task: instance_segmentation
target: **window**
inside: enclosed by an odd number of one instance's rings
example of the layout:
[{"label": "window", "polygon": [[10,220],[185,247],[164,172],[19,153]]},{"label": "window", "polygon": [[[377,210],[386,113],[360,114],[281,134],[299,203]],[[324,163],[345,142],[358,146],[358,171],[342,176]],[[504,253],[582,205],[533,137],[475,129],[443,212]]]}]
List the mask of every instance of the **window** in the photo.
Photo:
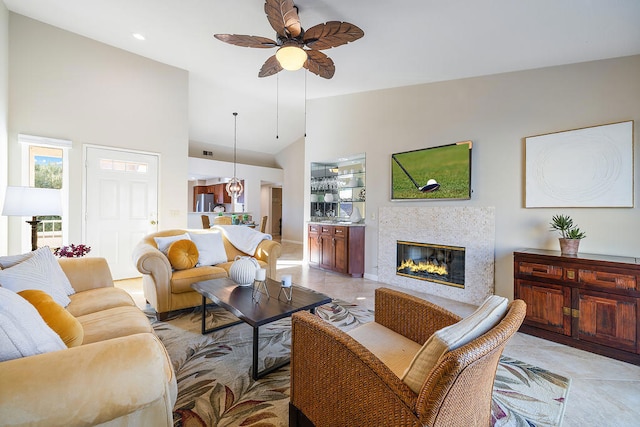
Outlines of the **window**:
[{"label": "window", "polygon": [[[63,150],[59,148],[52,148],[33,145],[29,145],[29,164],[30,186],[38,188],[50,188],[61,189],[63,178]],[[40,246],[48,246],[52,248],[56,248],[62,246],[62,218],[59,216],[43,216],[38,218],[42,221],[38,226],[38,241]]]},{"label": "window", "polygon": [[[71,147],[71,142],[67,141],[24,135],[19,135],[19,141],[25,145],[23,152],[25,156],[29,180],[25,179],[24,185],[39,188],[52,188],[64,190],[68,173],[65,169],[67,147]],[[42,221],[38,226],[38,246],[48,246],[52,248],[62,247],[66,228],[64,218],[60,216],[42,216],[38,218]],[[63,211],[66,211],[66,206],[63,206]]]}]

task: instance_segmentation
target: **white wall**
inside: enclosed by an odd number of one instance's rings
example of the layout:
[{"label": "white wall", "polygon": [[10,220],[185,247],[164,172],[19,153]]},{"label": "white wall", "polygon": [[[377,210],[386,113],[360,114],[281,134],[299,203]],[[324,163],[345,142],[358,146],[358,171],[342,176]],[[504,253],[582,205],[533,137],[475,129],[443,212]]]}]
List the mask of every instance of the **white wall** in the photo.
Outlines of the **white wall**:
[{"label": "white wall", "polygon": [[[0,2],[0,206],[4,201],[5,190],[8,182],[8,144],[7,140],[8,128],[8,76],[9,70],[8,63],[9,57],[8,53],[9,49],[9,13],[3,2]],[[8,233],[8,226],[7,217],[0,216],[0,236],[4,236],[0,240],[0,255],[6,255],[8,250],[8,242],[6,237]]]},{"label": "white wall", "polygon": [[[367,164],[366,249],[365,274],[376,277],[377,273],[378,231],[377,212],[381,206],[477,206],[496,207],[496,294],[513,297],[513,278],[512,251],[525,247],[559,249],[556,235],[548,231],[552,214],[569,214],[588,236],[580,245],[581,252],[640,257],[640,208],[524,209],[524,137],[628,120],[636,120],[634,147],[637,154],[640,146],[640,55],[614,59],[364,93],[309,101],[307,119],[308,130],[304,161],[305,218],[308,218],[309,163],[365,152]],[[390,154],[397,152],[452,143],[465,140],[473,140],[472,199],[466,201],[390,202]],[[640,167],[635,163],[635,204],[640,202]],[[291,160],[282,164],[288,174]],[[567,167],[581,168],[567,159]],[[291,152],[298,152],[298,147],[290,147]]]},{"label": "white wall", "polygon": [[[9,127],[8,131],[9,181],[10,185],[20,185],[23,172],[17,135],[21,133],[73,140],[70,156],[69,238],[72,243],[82,243],[81,227],[83,166],[82,161],[83,143],[160,153],[159,228],[185,227],[187,222],[187,195],[186,191],[188,139],[188,72],[159,63],[25,17],[11,12],[9,18]],[[19,252],[21,241],[28,238],[21,233],[20,218],[10,218],[9,253]]]},{"label": "white wall", "polygon": [[287,147],[276,155],[276,161],[284,171],[284,183],[282,189],[282,241],[297,243],[303,243],[305,222],[309,217],[305,213],[305,200],[308,201],[308,192],[309,184],[307,176],[309,172],[305,170],[305,165],[309,165],[310,160],[307,159],[305,153],[305,140],[301,139]]}]

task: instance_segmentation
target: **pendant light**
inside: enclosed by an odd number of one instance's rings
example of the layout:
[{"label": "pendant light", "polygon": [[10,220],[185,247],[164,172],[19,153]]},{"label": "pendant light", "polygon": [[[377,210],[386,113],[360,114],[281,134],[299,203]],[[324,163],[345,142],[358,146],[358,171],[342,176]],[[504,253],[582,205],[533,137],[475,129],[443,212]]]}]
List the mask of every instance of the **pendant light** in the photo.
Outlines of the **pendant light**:
[{"label": "pendant light", "polygon": [[237,118],[238,112],[233,112],[234,120],[234,170],[233,177],[226,185],[226,190],[229,195],[233,199],[234,203],[237,202],[238,197],[243,193],[243,187],[241,181],[237,178],[236,169],[236,156],[237,134]]}]

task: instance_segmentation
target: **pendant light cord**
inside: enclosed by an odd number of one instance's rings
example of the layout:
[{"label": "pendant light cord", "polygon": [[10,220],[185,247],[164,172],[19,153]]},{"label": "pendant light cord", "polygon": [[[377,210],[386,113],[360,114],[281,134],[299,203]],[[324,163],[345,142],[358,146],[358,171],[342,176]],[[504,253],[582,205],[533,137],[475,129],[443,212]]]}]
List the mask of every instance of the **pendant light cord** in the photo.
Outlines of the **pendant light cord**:
[{"label": "pendant light cord", "polygon": [[237,112],[233,112],[234,120],[234,175],[233,173],[235,179],[237,179],[236,170],[236,154],[237,134],[237,117],[238,113]]}]

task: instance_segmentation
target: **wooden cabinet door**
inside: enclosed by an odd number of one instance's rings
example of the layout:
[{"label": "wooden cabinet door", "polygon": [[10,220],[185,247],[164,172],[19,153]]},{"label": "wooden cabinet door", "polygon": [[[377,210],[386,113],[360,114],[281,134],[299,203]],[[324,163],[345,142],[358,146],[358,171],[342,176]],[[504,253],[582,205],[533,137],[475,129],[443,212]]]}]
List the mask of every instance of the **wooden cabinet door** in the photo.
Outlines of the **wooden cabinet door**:
[{"label": "wooden cabinet door", "polygon": [[214,195],[214,200],[216,204],[221,204],[225,203],[224,196],[225,192],[226,193],[224,184],[216,184],[212,186],[212,191]]},{"label": "wooden cabinet door", "polygon": [[334,247],[334,270],[341,273],[348,273],[348,269],[349,265],[348,261],[349,257],[347,231],[347,227],[334,227],[333,245]]},{"label": "wooden cabinet door", "polygon": [[637,298],[580,289],[576,289],[576,305],[578,309],[578,318],[573,321],[577,323],[577,332],[575,338],[637,353],[639,351],[637,337],[639,303]]},{"label": "wooden cabinet door", "polygon": [[334,261],[334,246],[333,227],[329,226],[321,226],[320,243],[320,267],[327,269],[333,269],[335,264]]},{"label": "wooden cabinet door", "polygon": [[516,280],[516,293],[515,297],[524,300],[527,305],[525,324],[569,336],[571,332],[571,288],[559,285],[550,284],[523,280]]},{"label": "wooden cabinet door", "polygon": [[319,265],[320,263],[321,250],[320,239],[320,230],[318,225],[310,225],[309,228],[308,237],[309,263],[313,265]]}]

